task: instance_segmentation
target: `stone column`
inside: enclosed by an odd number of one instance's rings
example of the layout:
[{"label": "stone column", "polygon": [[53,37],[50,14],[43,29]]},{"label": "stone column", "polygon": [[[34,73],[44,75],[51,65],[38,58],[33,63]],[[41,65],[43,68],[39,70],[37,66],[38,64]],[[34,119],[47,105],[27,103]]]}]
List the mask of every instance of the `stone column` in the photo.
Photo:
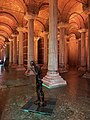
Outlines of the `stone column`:
[{"label": "stone column", "polygon": [[5,56],[5,45],[4,43],[2,50],[2,59],[5,63],[6,54]]},{"label": "stone column", "polygon": [[10,43],[9,56],[9,66],[11,66],[13,62],[13,39],[9,39]]},{"label": "stone column", "polygon": [[10,46],[8,38],[5,38],[6,49],[5,47],[6,51],[5,50],[6,54],[6,58],[5,63],[5,67],[8,67],[9,65],[9,44]]},{"label": "stone column", "polygon": [[49,88],[53,88],[58,87],[64,85],[66,85],[66,81],[63,80],[59,74],[58,69],[58,52],[57,45],[58,47],[57,42],[57,10],[58,6],[57,8],[58,3],[57,5],[58,1],[56,0],[49,0],[49,48],[48,63],[48,71],[46,76],[42,79],[45,86],[47,86]]},{"label": "stone column", "polygon": [[66,67],[65,71],[67,72],[69,68],[68,62],[69,52],[69,36],[65,36],[65,69]]},{"label": "stone column", "polygon": [[12,37],[13,35],[13,61],[12,68],[16,68],[17,66],[17,35],[13,34]]},{"label": "stone column", "polygon": [[47,66],[48,62],[48,32],[43,32],[44,42],[44,66],[43,64],[42,69],[47,69],[48,64]]},{"label": "stone column", "polygon": [[88,44],[87,48],[88,50],[87,49],[88,53],[87,64],[87,70],[90,74],[90,12],[88,15]]},{"label": "stone column", "polygon": [[17,66],[16,70],[19,71],[25,70],[23,63],[23,28],[22,27],[18,27],[17,30],[19,33],[18,38],[19,42],[18,53],[19,53],[18,58],[18,68]]},{"label": "stone column", "polygon": [[34,60],[34,15],[30,15],[27,13],[25,17],[26,20],[27,18],[28,22],[28,54],[27,67],[27,72],[26,70],[25,75],[29,76],[29,75],[33,74],[32,70],[30,70],[30,61]]},{"label": "stone column", "polygon": [[88,14],[88,34],[87,47],[87,71],[84,75],[83,77],[86,78],[90,78],[90,11]]},{"label": "stone column", "polygon": [[[81,65],[79,69],[77,70],[86,71],[86,34],[85,36],[86,30],[84,29],[80,29],[79,31],[81,34],[81,60],[80,61]],[[80,48],[79,47],[79,49],[80,49]]]},{"label": "stone column", "polygon": [[37,37],[35,37],[34,42],[34,52],[35,58],[35,62],[38,63],[38,42],[39,38]]},{"label": "stone column", "polygon": [[79,68],[81,64],[81,39],[77,39],[78,45],[78,61],[77,68]]},{"label": "stone column", "polygon": [[66,42],[65,35],[65,30],[67,26],[68,25],[64,23],[60,23],[59,25],[60,35],[59,48],[59,69],[60,73],[67,72],[66,66],[66,62],[65,58],[66,60],[66,54],[65,56],[66,52],[65,54],[66,49],[65,51],[66,47],[65,49]]},{"label": "stone column", "polygon": [[0,52],[1,56],[1,60],[5,60],[3,58],[3,49],[1,49]]}]

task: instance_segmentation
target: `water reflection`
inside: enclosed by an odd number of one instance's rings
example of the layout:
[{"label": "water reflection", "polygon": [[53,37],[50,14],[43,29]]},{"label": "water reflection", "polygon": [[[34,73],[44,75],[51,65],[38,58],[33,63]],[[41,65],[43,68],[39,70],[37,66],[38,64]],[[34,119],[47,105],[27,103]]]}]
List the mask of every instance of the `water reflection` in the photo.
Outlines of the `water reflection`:
[{"label": "water reflection", "polygon": [[63,76],[65,79],[65,81],[66,79],[68,83],[67,90],[68,91],[66,91],[69,96],[76,98],[80,96],[85,97],[90,97],[90,88],[89,90],[90,86],[90,80],[88,79],[83,79],[80,72],[78,71],[76,70],[78,69],[74,69],[70,70],[67,74],[66,72]]}]

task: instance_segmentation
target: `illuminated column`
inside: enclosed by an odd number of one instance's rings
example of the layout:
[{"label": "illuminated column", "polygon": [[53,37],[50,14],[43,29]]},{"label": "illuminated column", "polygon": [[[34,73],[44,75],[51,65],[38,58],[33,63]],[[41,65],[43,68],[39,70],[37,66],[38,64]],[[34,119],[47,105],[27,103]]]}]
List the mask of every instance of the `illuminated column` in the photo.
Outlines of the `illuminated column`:
[{"label": "illuminated column", "polygon": [[30,61],[34,60],[34,15],[30,15],[27,13],[25,17],[26,20],[27,18],[28,22],[28,56],[27,67],[27,71],[24,73],[28,76],[34,73],[30,70]]},{"label": "illuminated column", "polygon": [[5,47],[6,51],[6,56],[5,65],[8,66],[9,64],[9,42],[8,38],[5,38],[6,49]]},{"label": "illuminated column", "polygon": [[66,52],[65,54],[66,49],[65,51],[66,47],[65,49],[66,44],[65,31],[65,30],[67,26],[67,24],[61,23],[59,25],[60,35],[59,48],[59,69],[60,73],[67,72],[66,67],[66,59],[65,61],[66,57]]},{"label": "illuminated column", "polygon": [[81,63],[81,39],[77,39],[78,43],[78,65],[77,63],[78,66],[76,67],[80,67]]},{"label": "illuminated column", "polygon": [[86,75],[85,73],[83,77],[86,78],[90,78],[90,33],[89,35],[90,31],[90,13],[88,13],[88,34],[87,47],[87,70]]},{"label": "illuminated column", "polygon": [[0,52],[0,57],[1,55],[0,59],[3,60],[3,49],[1,49]]},{"label": "illuminated column", "polygon": [[90,72],[90,12],[88,15],[88,53],[87,66],[87,71]]},{"label": "illuminated column", "polygon": [[[84,29],[80,29],[79,31],[81,34],[81,62],[80,60],[81,65],[79,69],[77,70],[86,71],[86,30]],[[79,47],[79,49],[80,49],[80,48]]]},{"label": "illuminated column", "polygon": [[69,36],[65,36],[65,63],[66,73],[68,68],[69,67],[68,62],[69,50]]},{"label": "illuminated column", "polygon": [[18,37],[19,43],[18,54],[19,52],[18,59],[18,64],[19,64],[17,68],[15,69],[18,71],[26,70],[25,69],[23,63],[23,28],[22,27],[18,27],[17,29],[19,33]]},{"label": "illuminated column", "polygon": [[49,88],[53,88],[58,87],[64,85],[66,85],[66,81],[63,80],[59,74],[58,69],[58,56],[57,41],[57,0],[49,0],[49,48],[48,63],[48,71],[46,76],[42,79],[45,86],[47,86]]},{"label": "illuminated column", "polygon": [[9,56],[9,66],[10,64],[10,67],[13,62],[13,39],[9,39],[10,43]]},{"label": "illuminated column", "polygon": [[13,62],[12,67],[15,68],[17,67],[17,35],[13,34],[12,37],[13,35]]},{"label": "illuminated column", "polygon": [[2,59],[4,62],[6,57],[5,54],[5,45],[4,43],[2,50]]},{"label": "illuminated column", "polygon": [[37,36],[34,40],[34,52],[35,58],[35,62],[38,63],[38,42],[39,38]]},{"label": "illuminated column", "polygon": [[48,33],[47,32],[43,32],[44,40],[44,64],[42,68],[45,69],[47,69],[48,59]]}]

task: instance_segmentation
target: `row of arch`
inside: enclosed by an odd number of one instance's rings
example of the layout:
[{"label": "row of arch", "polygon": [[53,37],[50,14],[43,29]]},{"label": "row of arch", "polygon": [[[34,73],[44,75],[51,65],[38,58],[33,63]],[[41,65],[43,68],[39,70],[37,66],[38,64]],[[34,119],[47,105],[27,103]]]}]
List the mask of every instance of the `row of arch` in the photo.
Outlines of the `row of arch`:
[{"label": "row of arch", "polygon": [[[81,13],[77,11],[75,11],[71,10],[75,7],[80,5],[80,8],[82,4],[76,1],[72,2],[71,0],[66,0],[66,2],[61,0],[61,3],[60,0],[57,1],[59,1],[58,10],[58,22],[68,22],[69,24],[67,31],[67,34],[75,34],[78,39],[80,36],[79,32],[78,34],[78,29],[85,28],[87,28],[87,18],[86,14],[85,14],[82,9],[82,12]],[[24,20],[24,16],[27,9],[26,2],[25,0],[21,1],[22,0],[18,0],[18,4],[17,1],[14,1],[15,6],[17,3],[17,7],[21,10],[17,10],[6,8],[7,6],[4,8],[3,5],[1,10],[0,8],[0,37],[1,35],[0,39],[5,39],[5,37],[10,37],[11,35],[18,26],[21,25],[23,26],[27,24],[28,23]],[[40,14],[42,15],[38,15],[38,16],[35,20],[35,22],[36,26],[40,27],[40,31],[44,30],[47,31],[48,31],[49,27],[48,29],[49,24],[49,20],[48,20],[49,18],[44,19],[44,17],[40,18],[39,16],[43,15],[42,14],[41,12],[47,12],[49,7],[49,3],[47,2],[42,2],[41,4],[37,6],[39,9],[39,14]],[[21,17],[21,18],[18,18],[17,15],[20,15]],[[23,18],[22,21],[21,20],[22,17]],[[60,9],[61,4],[62,6]],[[9,2],[11,0],[7,1]],[[44,10],[48,9],[47,10],[47,11]],[[9,12],[12,11],[11,13]],[[34,2],[36,2],[35,0]],[[46,16],[48,16],[47,14]],[[37,32],[36,34],[38,34]],[[6,9],[6,12],[5,10]],[[13,14],[14,13],[16,14]],[[43,22],[44,21],[46,22]]]}]

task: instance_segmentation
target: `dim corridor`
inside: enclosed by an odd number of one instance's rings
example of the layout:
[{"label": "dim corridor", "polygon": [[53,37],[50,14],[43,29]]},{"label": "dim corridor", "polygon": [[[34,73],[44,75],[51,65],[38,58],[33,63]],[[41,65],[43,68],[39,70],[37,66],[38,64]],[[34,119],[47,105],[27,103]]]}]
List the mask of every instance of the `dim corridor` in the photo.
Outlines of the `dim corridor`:
[{"label": "dim corridor", "polygon": [[[83,73],[82,73],[75,68],[70,68],[69,72],[61,74],[61,75],[67,82],[68,83],[67,86],[63,86],[58,88],[52,89],[48,89],[45,87],[43,87],[43,90],[46,98],[49,97],[55,98],[57,99],[55,107],[51,116],[47,115],[43,115],[35,113],[29,112],[25,112],[21,109],[23,105],[31,99],[31,97],[35,95],[36,97],[35,82],[35,76],[32,75],[27,77],[27,76],[24,75],[24,72],[18,72],[13,69],[10,68],[8,69],[6,71],[2,65],[0,67],[0,120],[53,120],[90,120],[90,79],[84,79],[81,77]],[[42,70],[42,77],[46,74],[46,70]]]}]

